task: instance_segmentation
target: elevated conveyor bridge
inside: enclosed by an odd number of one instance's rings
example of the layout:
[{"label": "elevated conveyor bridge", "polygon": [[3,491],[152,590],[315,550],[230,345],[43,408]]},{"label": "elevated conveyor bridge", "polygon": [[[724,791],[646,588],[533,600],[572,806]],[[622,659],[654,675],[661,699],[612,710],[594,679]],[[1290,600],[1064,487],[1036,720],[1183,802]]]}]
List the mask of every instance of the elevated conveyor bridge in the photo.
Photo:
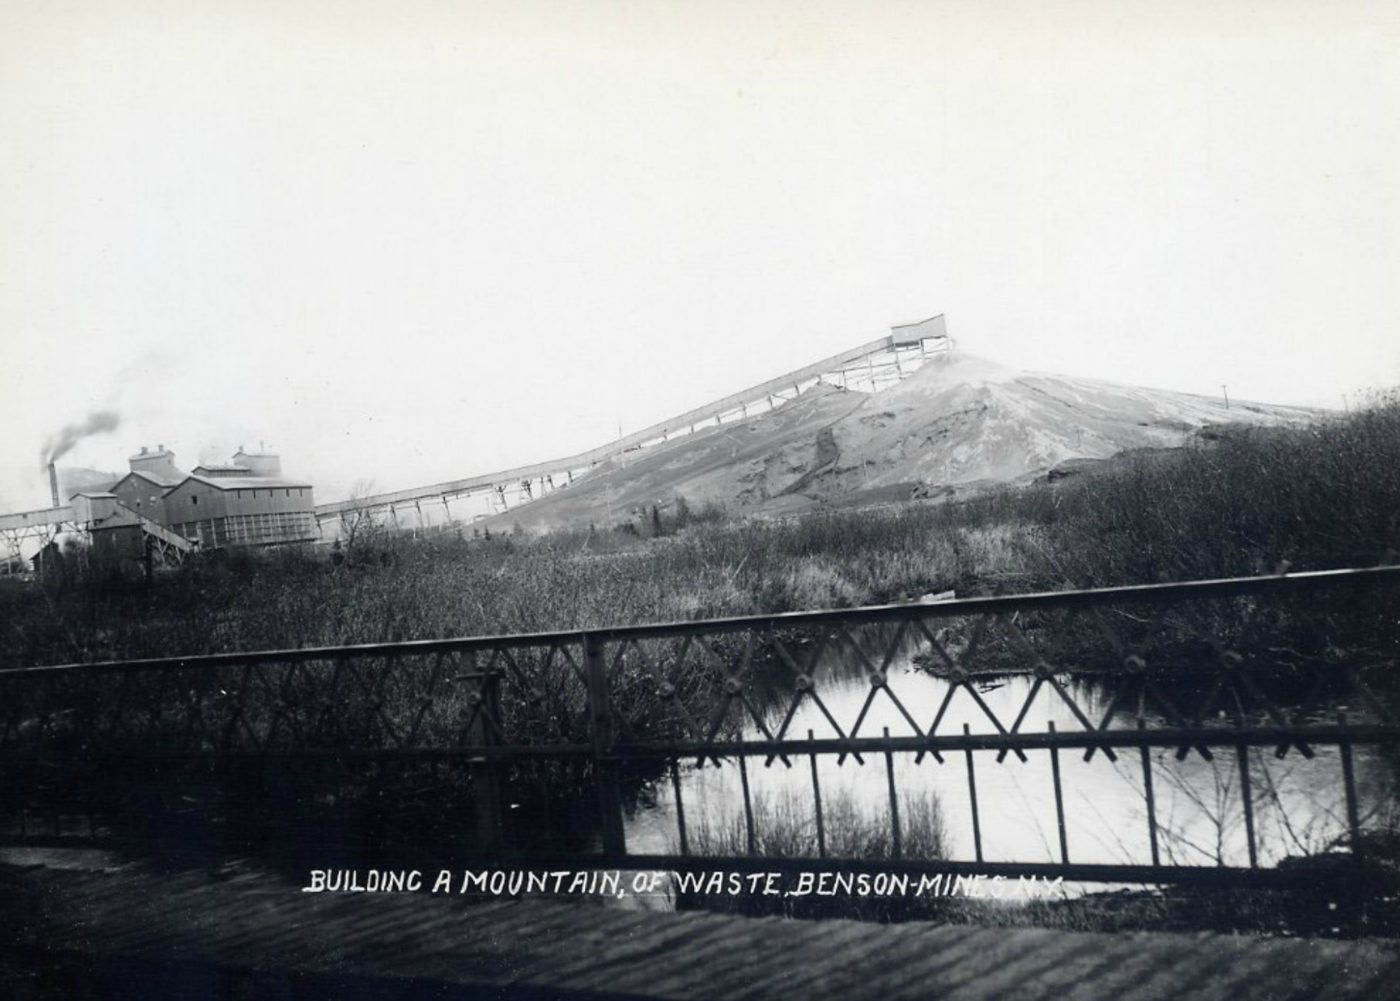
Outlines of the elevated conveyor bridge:
[{"label": "elevated conveyor bridge", "polygon": [[950,343],[943,314],[925,320],[892,328],[891,334],[854,347],[652,425],[591,450],[551,460],[418,487],[316,505],[315,514],[320,526],[361,515],[387,514],[397,526],[399,510],[415,511],[418,524],[425,524],[423,504],[441,504],[450,517],[449,500],[487,493],[496,512],[536,498],[566,485],[608,459],[624,453],[661,444],[675,438],[775,409],[818,383],[871,392],[895,384],[913,373],[931,356],[948,349]]},{"label": "elevated conveyor bridge", "polygon": [[34,511],[0,515],[0,540],[10,563],[19,560],[26,542],[36,542],[40,548],[63,534],[90,533],[101,530],[104,523],[114,528],[118,523],[124,527],[136,526],[140,529],[145,547],[158,562],[169,563],[177,562],[196,548],[196,544],[157,522],[112,500],[104,510],[105,517],[95,517],[91,504],[82,503],[84,496],[78,495],[72,504]]}]

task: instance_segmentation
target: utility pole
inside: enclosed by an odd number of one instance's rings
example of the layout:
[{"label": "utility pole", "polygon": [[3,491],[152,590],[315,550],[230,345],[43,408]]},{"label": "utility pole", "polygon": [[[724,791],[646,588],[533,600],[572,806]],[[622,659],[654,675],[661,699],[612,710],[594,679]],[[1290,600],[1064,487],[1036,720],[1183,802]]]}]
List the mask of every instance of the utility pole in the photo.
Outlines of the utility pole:
[{"label": "utility pole", "polygon": [[1224,395],[1225,410],[1230,410],[1230,405],[1228,391],[1226,384],[1221,384],[1222,391]]}]

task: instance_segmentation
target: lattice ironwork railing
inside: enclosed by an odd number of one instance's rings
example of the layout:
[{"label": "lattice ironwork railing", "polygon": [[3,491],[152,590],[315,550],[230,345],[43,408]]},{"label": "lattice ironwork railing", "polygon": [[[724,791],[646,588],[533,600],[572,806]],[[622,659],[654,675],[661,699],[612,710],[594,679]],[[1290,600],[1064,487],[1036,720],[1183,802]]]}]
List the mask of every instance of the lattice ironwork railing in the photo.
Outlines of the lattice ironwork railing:
[{"label": "lattice ironwork railing", "polygon": [[[1347,844],[1358,853],[1379,806],[1360,802],[1355,748],[1387,753],[1400,743],[1395,662],[1400,643],[1400,567],[1004,596],[564,632],[27,668],[0,672],[0,769],[13,800],[24,800],[32,776],[110,761],[255,760],[293,768],[299,760],[456,761],[471,771],[477,807],[472,849],[499,860],[669,868],[898,867],[1147,882],[1272,878],[1278,870],[1260,857],[1253,762],[1266,757],[1334,760],[1343,795]],[[1173,761],[1232,761],[1245,864],[1184,860],[1163,843],[1169,825],[1155,813],[1163,756]],[[1066,755],[1136,766],[1149,849],[1142,860],[1078,863],[1067,838]],[[593,852],[550,850],[522,856],[507,817],[510,784],[523,769],[566,762],[596,798],[597,836]],[[980,769],[1030,761],[1047,759],[1058,844],[1042,859],[992,859],[984,847],[989,806]],[[888,826],[880,858],[834,849],[819,763],[881,764]],[[910,765],[961,763],[960,815],[942,819],[971,832],[971,843],[937,858],[916,856],[899,786]],[[762,831],[751,782],[755,768],[810,774],[810,837],[781,855]],[[698,840],[685,777],[709,768],[739,774],[732,814],[742,818],[740,842],[723,853]],[[675,831],[665,850],[628,848],[627,824],[638,789],[662,790]],[[1317,601],[1323,590],[1344,589],[1345,600]]]}]

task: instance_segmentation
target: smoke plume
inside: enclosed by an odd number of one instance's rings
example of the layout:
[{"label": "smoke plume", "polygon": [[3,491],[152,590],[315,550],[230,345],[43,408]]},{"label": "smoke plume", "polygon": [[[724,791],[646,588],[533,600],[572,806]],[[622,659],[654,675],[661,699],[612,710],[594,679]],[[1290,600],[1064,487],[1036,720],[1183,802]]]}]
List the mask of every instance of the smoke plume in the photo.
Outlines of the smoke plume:
[{"label": "smoke plume", "polygon": [[92,435],[116,430],[120,422],[120,416],[113,410],[98,410],[90,413],[82,422],[64,426],[61,431],[49,438],[41,452],[41,469],[55,462],[69,451],[81,440]]}]

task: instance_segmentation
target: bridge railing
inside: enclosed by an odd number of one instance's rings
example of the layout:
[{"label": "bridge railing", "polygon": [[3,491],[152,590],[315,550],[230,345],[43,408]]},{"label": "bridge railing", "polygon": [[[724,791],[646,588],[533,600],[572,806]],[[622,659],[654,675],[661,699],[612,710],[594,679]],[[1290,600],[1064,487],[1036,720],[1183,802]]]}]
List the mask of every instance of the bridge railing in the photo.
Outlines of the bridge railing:
[{"label": "bridge railing", "polygon": [[[196,761],[290,768],[320,759],[401,768],[449,763],[467,773],[474,808],[461,839],[464,854],[498,863],[674,869],[891,869],[1138,882],[1267,882],[1288,876],[1262,828],[1261,811],[1289,808],[1264,765],[1270,761],[1308,762],[1336,773],[1319,781],[1337,791],[1336,844],[1360,856],[1388,824],[1393,792],[1387,756],[1400,744],[1395,665],[1400,566],[1000,596],[584,630],[34,667],[0,671],[0,779],[7,788],[9,841],[52,844],[80,836],[54,803],[55,776]],[[1082,764],[1097,760],[1129,775],[1140,798],[1141,851],[1084,853],[1080,836]],[[1050,838],[1036,858],[989,846],[1005,792],[997,770],[1032,767]],[[1217,822],[1238,828],[1228,850],[1197,852],[1158,806],[1167,783],[1219,800]],[[883,829],[876,848],[844,837],[832,780],[839,768]],[[669,829],[662,841],[628,835],[642,799],[654,802]],[[549,796],[574,795],[569,831],[549,833]],[[938,816],[916,809],[928,768],[940,769]],[[788,813],[799,800],[800,832],[777,836],[774,803],[784,796]],[[87,835],[104,829],[89,816]]]}]

